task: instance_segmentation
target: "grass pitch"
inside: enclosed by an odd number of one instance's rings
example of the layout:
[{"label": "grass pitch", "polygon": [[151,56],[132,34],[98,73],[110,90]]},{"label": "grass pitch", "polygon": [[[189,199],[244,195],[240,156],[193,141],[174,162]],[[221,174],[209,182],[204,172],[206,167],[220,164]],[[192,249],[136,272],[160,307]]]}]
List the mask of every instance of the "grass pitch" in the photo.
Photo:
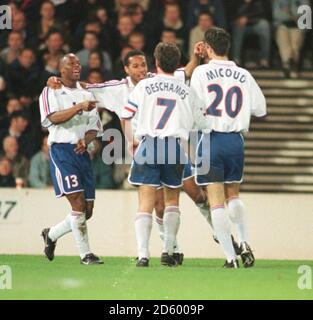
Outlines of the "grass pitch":
[{"label": "grass pitch", "polygon": [[80,265],[78,257],[63,257],[57,256],[54,261],[50,262],[43,256],[0,255],[0,265],[7,265],[11,267],[12,273],[12,290],[0,290],[0,300],[9,299],[103,299],[107,300],[120,299],[165,299],[267,299],[313,299],[313,289],[299,290],[298,285],[299,276],[298,271],[299,265],[309,265],[313,271],[313,261],[285,261],[257,260],[255,267],[248,269],[222,269],[223,260],[199,259],[185,259],[183,266],[171,268],[161,266],[158,258],[151,258],[149,268],[137,268],[133,259],[128,258],[104,257],[105,265]]}]

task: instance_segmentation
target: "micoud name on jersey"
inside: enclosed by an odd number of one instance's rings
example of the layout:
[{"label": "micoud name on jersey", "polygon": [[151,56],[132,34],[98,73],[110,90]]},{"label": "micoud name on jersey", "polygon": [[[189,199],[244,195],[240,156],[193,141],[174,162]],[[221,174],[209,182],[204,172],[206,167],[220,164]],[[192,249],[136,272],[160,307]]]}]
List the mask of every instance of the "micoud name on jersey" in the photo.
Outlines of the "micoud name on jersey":
[{"label": "micoud name on jersey", "polygon": [[237,70],[233,70],[229,68],[225,69],[226,68],[220,68],[212,70],[211,70],[207,72],[206,73],[208,80],[214,80],[214,79],[222,77],[223,78],[225,77],[232,78],[239,81],[241,83],[245,83],[246,81],[246,75],[242,74]]}]

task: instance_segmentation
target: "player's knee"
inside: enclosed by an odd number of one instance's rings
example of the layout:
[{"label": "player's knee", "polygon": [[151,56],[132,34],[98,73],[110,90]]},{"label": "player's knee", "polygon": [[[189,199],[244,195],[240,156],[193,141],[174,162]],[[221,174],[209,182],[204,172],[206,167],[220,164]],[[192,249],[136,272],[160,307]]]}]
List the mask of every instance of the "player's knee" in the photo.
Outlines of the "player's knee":
[{"label": "player's knee", "polygon": [[164,202],[156,202],[155,205],[155,211],[156,215],[160,218],[162,218],[164,213],[165,207]]},{"label": "player's knee", "polygon": [[72,209],[75,211],[82,212],[86,212],[86,205],[85,201],[83,197],[77,197],[73,202]]},{"label": "player's knee", "polygon": [[86,220],[88,220],[92,217],[93,213],[93,209],[94,207],[93,203],[87,203],[86,208]]}]

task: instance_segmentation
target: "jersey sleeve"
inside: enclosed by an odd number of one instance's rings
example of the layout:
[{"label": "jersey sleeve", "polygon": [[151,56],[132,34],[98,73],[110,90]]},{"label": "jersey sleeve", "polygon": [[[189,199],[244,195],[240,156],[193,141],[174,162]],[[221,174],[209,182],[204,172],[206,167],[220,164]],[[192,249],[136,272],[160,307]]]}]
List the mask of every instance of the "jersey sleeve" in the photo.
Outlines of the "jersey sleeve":
[{"label": "jersey sleeve", "polygon": [[206,111],[207,106],[201,83],[201,70],[197,67],[194,71],[191,78],[191,82],[190,86],[194,96],[194,125],[195,129],[202,130],[203,132],[207,132],[211,131],[209,123],[205,113]]},{"label": "jersey sleeve", "polygon": [[39,98],[39,102],[41,119],[41,125],[46,128],[52,125],[51,121],[48,118],[49,115],[58,111],[59,111],[59,107],[58,102],[56,96],[55,90],[52,89],[48,87],[45,87],[42,92]]},{"label": "jersey sleeve", "polygon": [[92,85],[94,84],[87,85],[86,89],[91,92],[92,92],[98,102],[97,105],[100,108],[104,108],[113,112],[116,112],[116,106],[117,102],[116,101],[117,91],[115,87],[114,88],[114,84],[109,81],[110,82],[106,82]]},{"label": "jersey sleeve", "polygon": [[201,82],[200,78],[201,76],[201,72],[198,67],[194,70],[194,71],[191,78],[190,86],[195,93],[198,99],[203,100],[203,94]]},{"label": "jersey sleeve", "polygon": [[191,92],[191,99],[193,114],[193,118],[194,122],[193,129],[196,130],[201,130],[205,132],[210,131],[208,127],[208,123],[205,114],[205,106],[203,102],[199,98],[194,91],[193,89]]},{"label": "jersey sleeve", "polygon": [[181,81],[186,84],[187,80],[185,72],[185,69],[184,68],[180,68],[178,69],[174,72],[174,76],[177,80]]},{"label": "jersey sleeve", "polygon": [[98,113],[96,109],[93,109],[93,110],[89,112],[89,119],[87,127],[86,132],[91,131],[97,131],[98,133],[98,137],[102,135],[103,130],[102,129],[102,124]]},{"label": "jersey sleeve", "polygon": [[251,114],[257,117],[261,117],[265,116],[267,112],[266,109],[266,100],[263,93],[254,78],[251,75],[251,91],[250,91],[252,95],[251,108]]},{"label": "jersey sleeve", "polygon": [[127,104],[124,107],[121,114],[121,118],[125,120],[132,119],[135,115],[138,110],[139,100],[139,95],[138,93],[140,92],[139,85],[137,85],[137,86],[132,92],[129,97]]}]

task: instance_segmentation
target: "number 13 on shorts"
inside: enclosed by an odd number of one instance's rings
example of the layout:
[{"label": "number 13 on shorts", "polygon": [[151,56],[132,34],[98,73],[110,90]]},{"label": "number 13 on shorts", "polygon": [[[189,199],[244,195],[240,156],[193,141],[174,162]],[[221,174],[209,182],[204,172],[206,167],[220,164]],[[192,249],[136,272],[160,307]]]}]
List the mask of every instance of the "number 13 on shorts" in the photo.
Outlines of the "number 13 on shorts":
[{"label": "number 13 on shorts", "polygon": [[67,184],[67,188],[69,189],[76,188],[78,185],[78,180],[77,175],[69,175],[71,176],[67,176],[64,178]]}]

